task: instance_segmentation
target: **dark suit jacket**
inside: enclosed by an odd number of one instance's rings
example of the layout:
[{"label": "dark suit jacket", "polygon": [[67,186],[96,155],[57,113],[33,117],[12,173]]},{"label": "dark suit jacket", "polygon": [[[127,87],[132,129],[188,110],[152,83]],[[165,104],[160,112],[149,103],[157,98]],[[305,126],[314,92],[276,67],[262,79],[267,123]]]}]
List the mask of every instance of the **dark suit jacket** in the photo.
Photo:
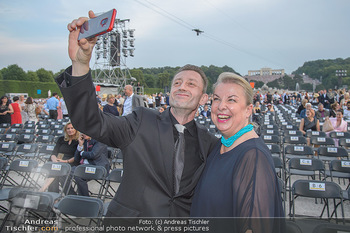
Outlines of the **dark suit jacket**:
[{"label": "dark suit jacket", "polygon": [[74,155],[75,162],[79,163],[81,159],[87,159],[89,163],[89,164],[101,166],[105,167],[108,173],[110,167],[108,157],[108,152],[107,145],[104,144],[97,141],[93,139],[91,139],[89,143],[89,149],[87,145],[87,140],[84,140],[84,151],[81,156],[79,151],[77,149]]},{"label": "dark suit jacket", "polygon": [[[109,206],[107,216],[115,216],[134,217],[138,216],[159,217],[167,217],[171,216],[188,217],[194,189],[203,170],[207,156],[218,139],[208,132],[206,128],[197,124],[197,131],[200,150],[199,155],[203,162],[201,166],[195,171],[192,181],[188,186],[184,187],[174,197],[173,192],[173,154],[174,142],[173,127],[170,115],[169,108],[161,114],[157,111],[145,108],[137,108],[130,114],[124,117],[117,117],[106,114],[99,110],[96,100],[95,91],[90,72],[86,75],[78,78],[70,76],[71,72],[69,68],[63,73],[55,80],[59,85],[67,106],[72,123],[76,129],[109,146],[120,148],[123,154],[123,179],[114,198]],[[81,104],[88,103],[88,107]]]},{"label": "dark suit jacket", "polygon": [[132,98],[132,110],[133,110],[137,107],[144,107],[144,104],[143,97],[139,95],[134,94]]}]

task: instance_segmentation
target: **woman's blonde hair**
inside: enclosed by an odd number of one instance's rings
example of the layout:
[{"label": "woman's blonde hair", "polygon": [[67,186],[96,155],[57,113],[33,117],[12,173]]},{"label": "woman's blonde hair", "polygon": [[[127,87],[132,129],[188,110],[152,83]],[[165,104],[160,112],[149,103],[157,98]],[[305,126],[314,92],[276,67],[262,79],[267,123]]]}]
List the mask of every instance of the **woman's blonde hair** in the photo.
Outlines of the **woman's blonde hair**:
[{"label": "woman's blonde hair", "polygon": [[[70,139],[69,135],[67,133],[67,129],[68,125],[72,125],[74,127],[72,123],[70,122],[71,121],[67,122],[63,129],[64,131],[64,141],[69,141]],[[80,135],[79,131],[78,131],[74,128],[76,131],[72,138],[72,140],[78,140]]]},{"label": "woman's blonde hair", "polygon": [[219,76],[216,83],[213,86],[213,91],[219,84],[224,83],[233,83],[238,85],[242,87],[244,90],[245,95],[246,99],[246,104],[247,106],[251,104],[253,104],[253,90],[249,83],[243,78],[240,76],[234,73],[230,72],[224,72],[219,75]]}]

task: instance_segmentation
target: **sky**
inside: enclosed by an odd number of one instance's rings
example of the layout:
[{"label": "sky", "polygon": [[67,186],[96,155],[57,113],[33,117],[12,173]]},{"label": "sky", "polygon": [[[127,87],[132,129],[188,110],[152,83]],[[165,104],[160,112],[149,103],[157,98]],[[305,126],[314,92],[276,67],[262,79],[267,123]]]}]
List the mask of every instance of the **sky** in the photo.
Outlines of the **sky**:
[{"label": "sky", "polygon": [[[26,71],[34,71],[41,68],[57,72],[71,64],[67,51],[68,43],[68,35],[67,24],[78,17],[87,16],[90,9],[99,14],[113,8],[117,10],[117,19],[131,19],[127,26],[131,29],[135,29],[135,56],[126,58],[127,68],[175,66],[182,66],[186,64],[202,65],[229,66],[242,75],[247,75],[249,70],[257,70],[264,67],[275,69],[284,69],[288,75],[308,61],[323,59],[348,58],[350,54],[350,32],[349,28],[350,16],[350,0],[239,0],[99,0],[0,0],[0,69],[16,63]],[[193,30],[197,28],[205,32],[197,36]],[[89,66],[93,67],[95,60],[94,56]]]}]

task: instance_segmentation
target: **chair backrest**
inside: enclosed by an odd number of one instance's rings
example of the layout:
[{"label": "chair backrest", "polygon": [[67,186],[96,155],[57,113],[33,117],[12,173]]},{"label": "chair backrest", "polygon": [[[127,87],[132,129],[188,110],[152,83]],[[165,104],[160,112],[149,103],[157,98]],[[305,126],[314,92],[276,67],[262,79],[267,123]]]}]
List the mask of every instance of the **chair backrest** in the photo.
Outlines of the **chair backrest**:
[{"label": "chair backrest", "polygon": [[339,144],[339,146],[346,147],[350,147],[350,138],[340,138],[338,142]]},{"label": "chair backrest", "polygon": [[303,133],[301,131],[297,130],[284,130],[284,136],[303,136]]},{"label": "chair backrest", "polygon": [[23,124],[13,124],[12,123],[11,128],[17,128],[22,129],[23,128]]},{"label": "chair backrest", "polygon": [[0,171],[4,170],[6,167],[8,162],[7,158],[3,157],[0,157]]},{"label": "chair backrest", "polygon": [[2,135],[1,136],[0,140],[6,142],[17,142],[18,137],[17,134],[11,134],[7,133]]},{"label": "chair backrest", "polygon": [[20,134],[18,137],[18,142],[26,143],[30,143],[34,142],[35,138],[35,135],[33,134]]},{"label": "chair backrest", "polygon": [[21,130],[20,133],[21,134],[33,134],[34,136],[35,132],[35,129],[33,128],[25,128]]},{"label": "chair backrest", "polygon": [[350,138],[350,133],[348,132],[338,132],[332,131],[334,132],[330,132],[329,136],[332,138],[338,138],[336,139],[345,138]]},{"label": "chair backrest", "polygon": [[340,172],[349,173],[349,177],[350,175],[350,160],[332,160],[329,166],[331,172],[334,171]]},{"label": "chair backrest", "polygon": [[103,208],[103,201],[100,199],[83,196],[68,195],[59,201],[59,202],[57,207],[60,212],[64,214],[73,216],[77,217],[81,217],[92,218],[101,217]]},{"label": "chair backrest", "polygon": [[260,136],[262,140],[266,143],[274,144],[279,143],[280,143],[280,137],[276,135],[262,135]]},{"label": "chair backrest", "polygon": [[74,175],[87,180],[103,180],[106,178],[107,172],[106,168],[102,166],[98,166],[86,164],[82,164],[82,165],[77,166],[74,171]]},{"label": "chair backrest", "polygon": [[316,145],[335,146],[334,145],[334,140],[332,138],[324,137],[312,136],[310,140],[311,144]]},{"label": "chair backrest", "polygon": [[282,159],[278,157],[272,156],[275,168],[283,168],[283,164]]},{"label": "chair backrest", "polygon": [[292,187],[292,191],[293,195],[295,195],[307,197],[324,198],[337,198],[342,199],[342,191],[341,187],[337,184],[333,182],[329,181],[320,181],[302,180],[298,180],[293,183]]},{"label": "chair backrest", "polygon": [[35,210],[46,211],[51,210],[51,209],[53,205],[54,201],[52,196],[46,193],[42,192],[37,192],[25,190],[23,190],[16,194],[12,199],[11,205],[15,207],[29,209]]},{"label": "chair backrest", "polygon": [[10,123],[1,123],[0,126],[0,128],[5,128],[5,129],[10,127],[11,126]]},{"label": "chair backrest", "polygon": [[53,143],[54,139],[54,136],[52,135],[40,135],[36,138],[36,142],[39,143],[43,143],[48,144]]},{"label": "chair backrest", "polygon": [[44,145],[41,147],[40,148],[38,152],[40,154],[47,154],[51,155],[53,151],[55,146],[53,145]]},{"label": "chair backrest", "polygon": [[311,156],[313,155],[313,151],[311,147],[310,146],[302,145],[287,145],[286,147],[285,145],[284,151],[286,155],[288,154],[297,155],[306,156],[310,155]]},{"label": "chair backrest", "polygon": [[284,136],[283,141],[284,143],[289,144],[294,144],[305,145],[307,144],[307,140],[306,137],[302,136]]},{"label": "chair backrest", "polygon": [[279,130],[269,129],[265,129],[263,130],[262,130],[260,134],[263,135],[277,135],[278,137],[279,133]]},{"label": "chair backrest", "polygon": [[51,134],[55,136],[60,136],[64,135],[64,130],[62,129],[55,129],[53,133]]},{"label": "chair backrest", "polygon": [[24,129],[35,129],[36,128],[36,124],[34,123],[27,123],[29,124],[26,123],[23,128]]},{"label": "chair backrest", "polygon": [[46,123],[42,123],[44,124],[39,124],[37,125],[37,129],[49,129],[50,128],[50,124]]},{"label": "chair backrest", "polygon": [[52,131],[49,129],[38,129],[37,132],[38,135],[50,135]]},{"label": "chair backrest", "polygon": [[70,174],[71,168],[71,167],[69,164],[65,163],[52,162],[48,162],[42,165],[41,172],[51,177],[58,177],[65,176],[69,174]]},{"label": "chair backrest", "polygon": [[117,168],[115,169],[113,169],[106,178],[106,180],[111,181],[109,182],[121,183],[123,174],[123,169]]},{"label": "chair backrest", "polygon": [[20,144],[17,149],[16,152],[16,154],[23,153],[21,154],[26,153],[36,153],[39,148],[37,144],[32,144],[27,143],[23,144]]},{"label": "chair backrest", "polygon": [[324,163],[320,160],[315,158],[291,158],[289,161],[288,165],[289,169],[294,169],[312,171],[321,171],[325,169]]},{"label": "chair backrest", "polygon": [[19,134],[20,133],[22,129],[20,128],[11,128],[13,127],[9,128],[6,132],[8,134]]},{"label": "chair backrest", "polygon": [[14,151],[16,147],[16,143],[12,142],[0,142],[0,153],[14,152]]},{"label": "chair backrest", "polygon": [[21,172],[32,172],[33,170],[34,169],[38,167],[38,162],[35,160],[21,159],[17,159],[13,161],[12,161],[9,167],[9,170]]},{"label": "chair backrest", "polygon": [[342,147],[332,147],[326,146],[328,147],[323,146],[318,148],[317,147],[317,152],[318,156],[336,157],[348,157],[348,153],[346,149]]},{"label": "chair backrest", "polygon": [[306,137],[311,138],[312,136],[325,137],[327,136],[325,132],[321,131],[307,131],[306,133]]},{"label": "chair backrest", "polygon": [[266,145],[270,151],[272,155],[273,154],[277,154],[281,153],[281,150],[279,145],[275,144],[266,144]]}]

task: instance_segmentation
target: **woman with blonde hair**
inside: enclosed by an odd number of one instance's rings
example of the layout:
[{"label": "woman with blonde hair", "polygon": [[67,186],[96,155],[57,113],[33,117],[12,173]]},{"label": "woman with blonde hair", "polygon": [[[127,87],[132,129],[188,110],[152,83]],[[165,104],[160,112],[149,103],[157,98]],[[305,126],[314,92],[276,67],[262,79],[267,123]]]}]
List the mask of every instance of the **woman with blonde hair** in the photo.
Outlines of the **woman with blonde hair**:
[{"label": "woman with blonde hair", "polygon": [[[240,219],[236,223],[232,232],[252,232],[256,233],[279,232],[284,232],[285,223],[283,218],[284,214],[279,186],[271,154],[268,148],[260,137],[256,134],[250,121],[253,107],[253,91],[249,83],[243,78],[233,73],[225,72],[220,75],[214,86],[214,96],[211,111],[212,120],[218,129],[222,133],[222,137],[208,157],[206,165],[195,191],[191,209],[191,217],[234,217]],[[267,218],[262,222],[260,218]]]},{"label": "woman with blonde hair", "polygon": [[[71,122],[68,122],[64,127],[63,132],[64,130],[64,135],[58,138],[58,139],[51,156],[51,162],[57,162],[68,163],[72,166],[80,165],[74,161],[74,155],[76,150],[79,143],[78,141],[80,134],[73,126]],[[53,192],[59,192],[59,183],[64,184],[65,177],[61,177],[56,179],[54,178],[48,178],[45,183],[39,191],[45,191],[48,187],[48,191]]]},{"label": "woman with blonde hair", "polygon": [[315,116],[315,111],[312,109],[308,110],[306,110],[306,117],[301,119],[300,125],[299,126],[299,130],[304,134],[302,135],[306,135],[306,133],[308,130],[315,131],[320,131],[320,125],[319,121]]}]

